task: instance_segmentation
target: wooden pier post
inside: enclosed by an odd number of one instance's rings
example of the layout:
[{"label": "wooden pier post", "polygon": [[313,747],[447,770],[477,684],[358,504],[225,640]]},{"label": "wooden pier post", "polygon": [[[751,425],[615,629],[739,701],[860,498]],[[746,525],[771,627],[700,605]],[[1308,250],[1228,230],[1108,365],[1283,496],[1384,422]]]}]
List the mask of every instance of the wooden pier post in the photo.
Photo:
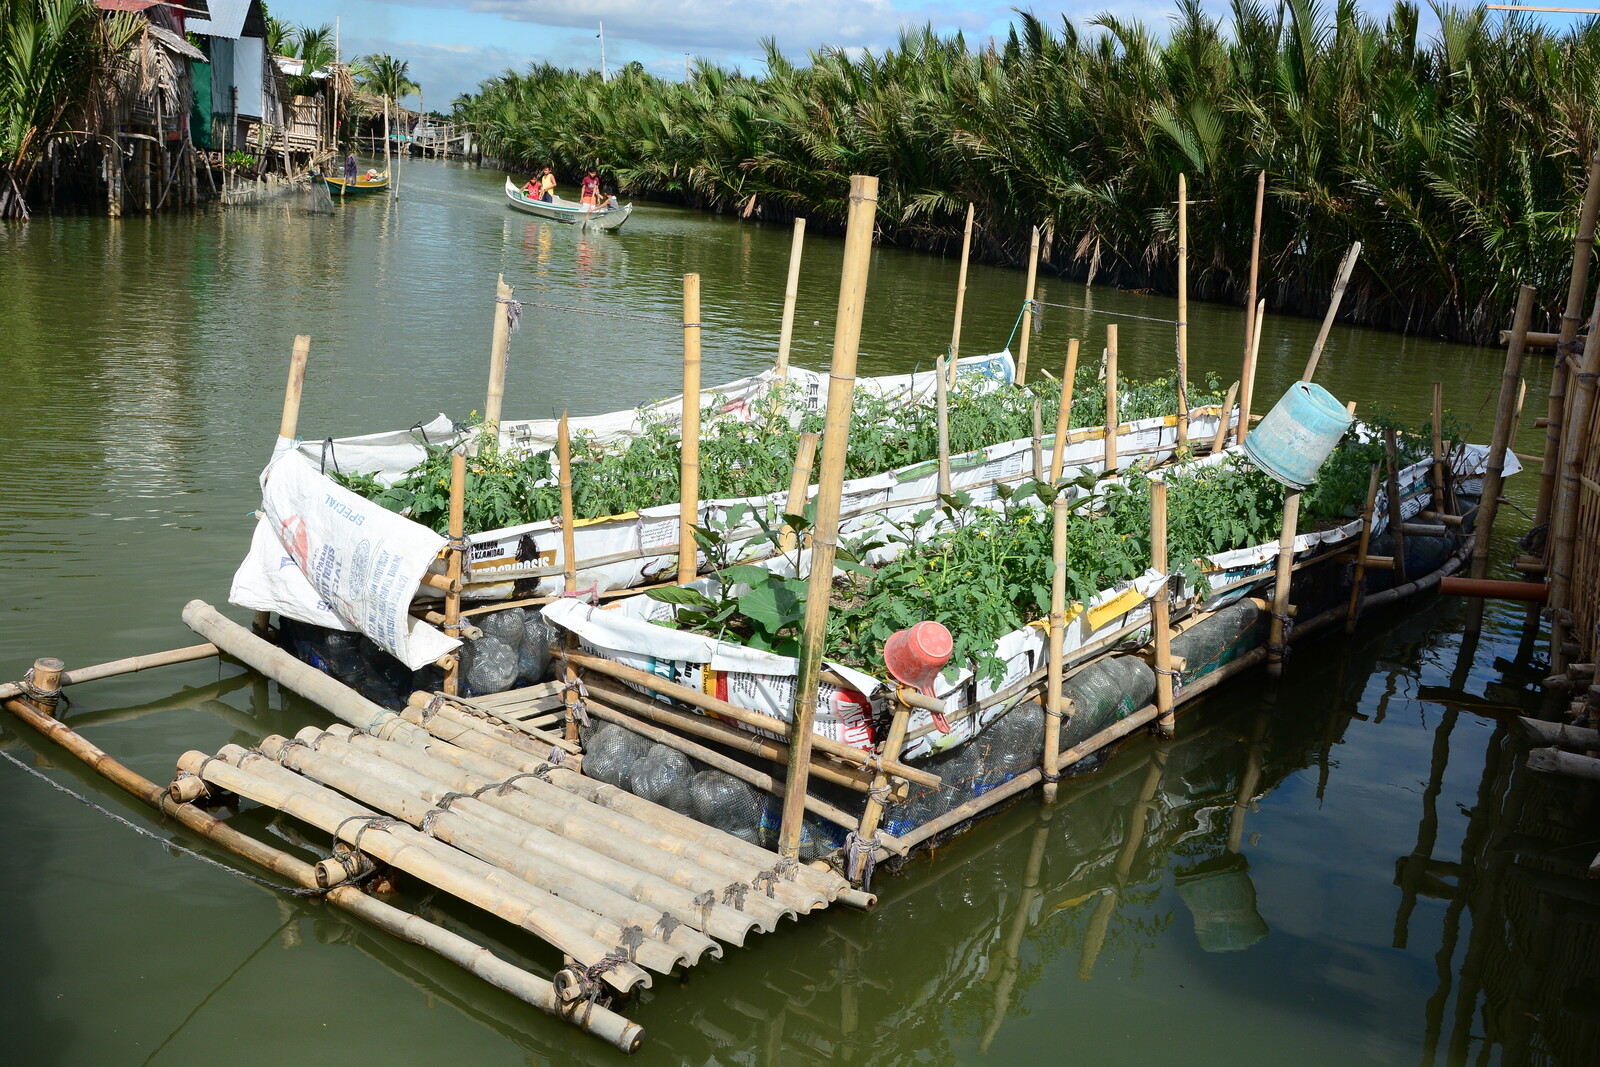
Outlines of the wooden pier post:
[{"label": "wooden pier post", "polygon": [[838,310],[831,367],[815,519],[812,529],[812,555],[790,734],[790,760],[787,771],[778,850],[783,857],[798,857],[828,612],[838,534],[839,515],[850,419],[853,405],[857,359],[877,201],[878,178],[856,174],[852,178]]},{"label": "wooden pier post", "polygon": [[936,379],[935,383],[937,441],[938,455],[937,492],[941,497],[950,496],[951,490],[950,455],[948,425],[948,390],[946,382],[947,367],[945,358],[936,362]]},{"label": "wooden pier post", "polygon": [[[791,249],[780,329],[779,343],[775,366],[776,379],[780,382],[787,380],[794,319],[796,308],[806,220],[797,217],[794,221]],[[695,316],[697,322],[699,317],[697,312]]]},{"label": "wooden pier post", "polygon": [[1264,169],[1258,173],[1248,290],[1245,302],[1243,360],[1240,382],[1241,389],[1240,396],[1241,418],[1234,436],[1235,443],[1242,444],[1248,429],[1249,412],[1253,398],[1255,355],[1257,340],[1255,318],[1256,310],[1262,223],[1266,180],[1266,173]]},{"label": "wooden pier post", "polygon": [[[1486,578],[1495,521],[1502,489],[1505,454],[1511,445],[1518,395],[1522,384],[1521,367],[1536,294],[1534,287],[1521,286],[1514,315],[1511,340],[1508,345],[1489,453],[1486,461],[1482,495],[1475,529],[1476,537],[1469,572],[1470,579]],[[1481,597],[1468,598],[1466,618],[1463,627],[1465,634],[1475,634],[1481,631],[1484,603]]]},{"label": "wooden pier post", "polygon": [[[575,511],[573,503],[571,455],[568,412],[564,411],[558,425],[558,462],[560,467],[559,484],[562,512],[562,551],[564,594],[570,596],[577,593],[575,534]],[[578,675],[569,658],[565,671],[565,688],[563,692],[564,716],[564,738],[569,741],[578,741]],[[564,638],[569,652],[576,648],[576,636],[569,631]]]},{"label": "wooden pier post", "polygon": [[1049,484],[1053,486],[1060,482],[1064,460],[1065,449],[1070,435],[1070,420],[1080,347],[1079,338],[1070,338],[1062,381],[1049,474]]},{"label": "wooden pier post", "polygon": [[694,581],[698,571],[698,552],[695,530],[699,517],[701,351],[700,295],[700,274],[693,273],[683,276],[683,390],[680,437],[680,509],[677,584],[682,585]]},{"label": "wooden pier post", "polygon": [[[808,492],[819,435],[812,433],[804,433],[799,436],[796,455],[785,500],[785,515],[803,517],[808,500]],[[785,522],[779,534],[778,551],[784,553],[794,550],[800,542],[798,533],[793,526]]]},{"label": "wooden pier post", "polygon": [[1582,363],[1575,376],[1576,388],[1572,396],[1560,459],[1560,476],[1550,518],[1553,546],[1549,556],[1550,606],[1553,611],[1550,655],[1552,674],[1563,674],[1570,659],[1566,648],[1573,595],[1571,570],[1574,554],[1574,543],[1584,476],[1582,470],[1594,415],[1596,379],[1600,374],[1600,332],[1592,325],[1584,347]]},{"label": "wooden pier post", "polygon": [[1053,530],[1051,604],[1047,632],[1047,688],[1045,706],[1044,750],[1042,771],[1044,800],[1052,804],[1056,798],[1060,773],[1060,738],[1063,719],[1066,713],[1066,699],[1063,693],[1067,538],[1069,511],[1065,493],[1060,493],[1052,503]]},{"label": "wooden pier post", "polygon": [[1178,302],[1177,341],[1177,448],[1180,452],[1187,446],[1189,425],[1188,380],[1188,328],[1187,195],[1186,176],[1181,172],[1177,177],[1178,191],[1177,298]]},{"label": "wooden pier post", "polygon": [[1120,422],[1117,411],[1118,399],[1118,328],[1116,324],[1111,324],[1106,327],[1105,399],[1104,473],[1108,475],[1116,473],[1118,465],[1118,448],[1117,435]]},{"label": "wooden pier post", "polygon": [[1174,700],[1174,673],[1171,650],[1170,592],[1167,527],[1167,487],[1163,476],[1153,476],[1150,481],[1151,499],[1151,567],[1165,577],[1151,601],[1152,631],[1156,680],[1155,698],[1158,712],[1156,727],[1158,734],[1165,738],[1172,738],[1175,729]]},{"label": "wooden pier post", "polygon": [[1025,301],[1022,317],[1017,361],[1016,382],[1018,386],[1026,384],[1027,368],[1030,340],[1032,330],[1040,240],[1040,232],[1038,226],[1033,226],[1031,234]]},{"label": "wooden pier post", "polygon": [[511,301],[515,290],[505,282],[502,273],[497,280],[496,298],[493,315],[492,344],[484,418],[484,436],[498,448],[498,431],[502,411],[508,360]]},{"label": "wooden pier post", "polygon": [[[447,554],[446,574],[448,587],[445,593],[444,630],[449,637],[461,638],[461,610],[463,575],[468,551],[464,533],[464,504],[466,473],[464,455],[459,446],[452,452],[448,518],[449,544],[446,550]],[[444,691],[452,695],[460,694],[461,654],[459,649],[453,653],[444,680]]]},{"label": "wooden pier post", "polygon": [[1368,491],[1361,516],[1362,524],[1354,566],[1351,592],[1344,626],[1346,634],[1353,633],[1358,622],[1371,537],[1375,514],[1375,507],[1381,469],[1375,463],[1371,469]]},{"label": "wooden pier post", "polygon": [[969,258],[975,211],[975,205],[969,202],[966,215],[963,237],[953,324],[949,355],[949,386],[954,387],[955,364],[959,357],[964,307],[964,299],[967,283]]}]

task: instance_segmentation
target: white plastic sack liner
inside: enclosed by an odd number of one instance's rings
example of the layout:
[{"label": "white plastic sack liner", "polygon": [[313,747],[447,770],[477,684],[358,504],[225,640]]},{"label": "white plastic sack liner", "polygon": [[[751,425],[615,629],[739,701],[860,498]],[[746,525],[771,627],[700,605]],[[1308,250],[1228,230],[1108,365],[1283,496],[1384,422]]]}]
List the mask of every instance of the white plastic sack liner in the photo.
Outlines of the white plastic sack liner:
[{"label": "white plastic sack liner", "polygon": [[335,629],[360,632],[412,669],[420,668],[460,645],[460,641],[410,617],[409,609],[420,579],[446,543],[444,538],[342,488],[316,470],[312,462],[296,452],[284,452],[263,473],[263,503],[249,554],[236,573],[229,598],[231,603],[256,610],[275,611],[290,618]]}]

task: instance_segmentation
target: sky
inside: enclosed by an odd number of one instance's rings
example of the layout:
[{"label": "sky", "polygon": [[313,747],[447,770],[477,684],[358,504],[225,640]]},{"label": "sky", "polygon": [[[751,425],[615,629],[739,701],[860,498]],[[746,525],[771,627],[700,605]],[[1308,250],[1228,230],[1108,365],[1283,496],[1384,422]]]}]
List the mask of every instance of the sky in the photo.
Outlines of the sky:
[{"label": "sky", "polygon": [[[682,77],[686,54],[758,74],[762,68],[760,39],[771,36],[791,59],[803,60],[808,50],[823,46],[879,51],[894,43],[901,28],[929,24],[942,33],[962,31],[974,42],[1005,35],[1018,7],[1029,8],[1049,26],[1058,27],[1064,14],[1080,25],[1102,11],[1140,19],[1160,31],[1176,9],[1172,0],[1073,0],[1035,3],[976,0],[500,0],[268,0],[269,11],[282,21],[313,26],[338,20],[343,57],[384,51],[410,63],[411,77],[422,85],[424,106],[446,112],[452,99],[507,68],[523,69],[535,61],[582,69],[601,67],[600,24],[604,24],[605,62],[611,71],[634,60],[659,77]],[[1204,7],[1221,15],[1226,6],[1216,0],[1206,0]],[[1390,6],[1381,0],[1368,0],[1361,5],[1382,11]]]}]

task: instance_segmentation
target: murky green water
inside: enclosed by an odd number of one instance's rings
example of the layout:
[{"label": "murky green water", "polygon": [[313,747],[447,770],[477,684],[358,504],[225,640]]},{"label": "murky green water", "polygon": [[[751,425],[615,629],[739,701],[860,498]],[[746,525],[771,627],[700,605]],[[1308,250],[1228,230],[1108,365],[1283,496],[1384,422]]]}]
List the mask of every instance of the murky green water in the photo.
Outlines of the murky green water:
[{"label": "murky green water", "polygon": [[[899,876],[880,875],[881,908],[803,921],[654,989],[632,1013],[648,1029],[643,1062],[1515,1063],[1594,1063],[1600,895],[1571,875],[1595,853],[1593,799],[1526,773],[1505,716],[1536,705],[1523,672],[1493,665],[1515,657],[1521,612],[1494,604],[1475,668],[1457,671],[1459,602],[1438,599],[1299,649],[1280,688],[1255,679],[1222,688],[1181,720],[1174,744],[1131,744],[1099,775],[1066,788],[1053,813],[1031,798]],[[677,314],[684,271],[703,274],[707,383],[758,371],[774,356],[789,232],[644,205],[622,233],[588,235],[512,214],[500,204],[500,175],[420,162],[404,171],[402,204],[354,203],[325,218],[267,209],[187,220],[47,219],[0,229],[0,356],[9,398],[0,429],[0,676],[15,677],[38,654],[81,664],[193,642],[177,612],[193,596],[220,604],[248,538],[256,475],[273,441],[292,336],[315,338],[300,431],[306,437],[373,431],[482,407],[494,276],[501,271],[530,305],[513,342],[507,416],[610,410],[677,391],[680,331],[654,317]],[[6,1060],[19,1063],[610,1062],[612,1052],[421,952],[355,925],[323,906],[290,901],[173,853],[0,762],[0,925]],[[232,667],[211,662],[94,684],[76,692],[66,720],[143,773],[165,782],[178,755],[320,721],[317,711]],[[1335,329],[1318,378],[1341,398],[1425,418],[1432,379],[1445,381],[1448,403],[1487,440],[1501,353]],[[862,374],[926,367],[949,340],[955,263],[880,248],[871,267]],[[1172,301],[1042,281],[1039,299],[1118,313],[1124,372],[1149,376],[1171,366],[1172,332]],[[807,242],[795,361],[824,366],[837,293],[838,240]],[[6,719],[5,750],[133,823],[194,843]],[[963,351],[1004,346],[1023,298],[1021,273],[972,268]],[[1232,381],[1243,345],[1239,311],[1199,305],[1190,310],[1192,366]],[[405,901],[550,973],[556,961],[515,931],[411,884]],[[1316,324],[1268,318],[1257,411],[1298,376]],[[1074,333],[1098,352],[1106,317],[1052,307],[1033,340],[1032,364],[1058,367]],[[239,817],[253,831],[300,837],[255,810]],[[1531,358],[1529,397],[1542,397],[1550,363]],[[1508,496],[1530,510],[1535,479],[1523,475]],[[1530,410],[1517,449],[1541,448]]]}]

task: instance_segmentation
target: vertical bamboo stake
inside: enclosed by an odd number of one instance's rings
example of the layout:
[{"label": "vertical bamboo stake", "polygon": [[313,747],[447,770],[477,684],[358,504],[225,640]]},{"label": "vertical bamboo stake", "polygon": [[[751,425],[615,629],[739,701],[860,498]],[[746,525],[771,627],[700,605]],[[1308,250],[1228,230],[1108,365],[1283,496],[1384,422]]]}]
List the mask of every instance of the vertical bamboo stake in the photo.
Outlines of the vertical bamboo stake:
[{"label": "vertical bamboo stake", "polygon": [[1433,510],[1441,514],[1455,514],[1452,485],[1443,446],[1442,426],[1443,408],[1442,397],[1443,383],[1435,380],[1432,384],[1432,412],[1431,416],[1432,444]]},{"label": "vertical bamboo stake", "polygon": [[955,364],[959,357],[965,291],[967,286],[968,268],[975,210],[974,205],[969,202],[963,234],[962,250],[958,276],[958,284],[950,349],[950,386],[954,385]]},{"label": "vertical bamboo stake", "polygon": [[1369,487],[1361,517],[1362,525],[1354,567],[1352,586],[1347,611],[1344,631],[1348,634],[1353,633],[1358,621],[1374,516],[1380,473],[1379,465],[1373,464],[1370,475]]},{"label": "vertical bamboo stake", "polygon": [[291,449],[297,434],[298,416],[302,398],[305,373],[311,342],[310,335],[297,335],[294,341],[278,434],[279,440],[275,451]]},{"label": "vertical bamboo stake", "polygon": [[[1565,650],[1572,597],[1571,568],[1581,492],[1582,470],[1594,415],[1595,378],[1600,375],[1600,332],[1592,324],[1584,347],[1582,363],[1575,377],[1577,385],[1572,398],[1560,457],[1561,467],[1557,494],[1552,503],[1551,526],[1554,536],[1553,554],[1549,558],[1550,606],[1553,616],[1550,660],[1553,674],[1564,674],[1569,660]],[[1595,307],[1600,311],[1600,297]]]},{"label": "vertical bamboo stake", "polygon": [[1074,388],[1080,346],[1078,338],[1071,338],[1069,344],[1062,381],[1049,476],[1049,483],[1056,486],[1060,481],[1064,464],[1064,454],[1070,432],[1070,422]]},{"label": "vertical bamboo stake", "polygon": [[936,367],[936,415],[938,460],[937,491],[940,496],[949,496],[951,492],[951,482],[948,422],[948,390],[946,382],[946,362],[937,362]]},{"label": "vertical bamboo stake", "polygon": [[1107,325],[1105,396],[1104,474],[1115,474],[1118,464],[1118,450],[1117,435],[1120,424],[1117,411],[1117,373],[1118,353],[1117,348],[1118,328],[1115,324]]},{"label": "vertical bamboo stake", "polygon": [[[448,636],[460,638],[461,598],[464,563],[464,504],[466,471],[464,454],[457,450],[452,452],[448,523],[450,543],[447,549],[446,576],[450,585],[445,594],[444,631]],[[450,665],[446,672],[444,687],[446,694],[455,695],[460,694],[461,656],[459,648],[452,656]]]},{"label": "vertical bamboo stake", "polygon": [[1281,677],[1287,648],[1285,640],[1287,625],[1293,614],[1293,609],[1290,603],[1290,590],[1300,497],[1300,491],[1291,491],[1285,496],[1282,530],[1280,535],[1279,550],[1276,562],[1274,596],[1268,647],[1267,670],[1271,678]]},{"label": "vertical bamboo stake", "polygon": [[1403,515],[1403,504],[1399,480],[1398,451],[1395,432],[1392,428],[1385,430],[1385,448],[1388,468],[1386,486],[1387,507],[1389,515],[1389,527],[1394,544],[1393,551],[1395,581],[1397,585],[1407,584],[1407,571],[1405,563],[1404,534],[1402,529]]},{"label": "vertical bamboo stake", "polygon": [[787,380],[794,317],[796,308],[806,220],[802,218],[795,218],[787,280],[786,284],[778,350],[775,369],[777,380],[782,382]]},{"label": "vertical bamboo stake", "polygon": [[[799,438],[796,456],[786,497],[785,514],[792,516],[803,516],[807,502],[809,486],[818,439],[818,435],[813,433],[802,433]],[[794,550],[800,542],[797,531],[786,522],[780,532],[778,550],[785,553]]]},{"label": "vertical bamboo stake", "polygon": [[693,581],[698,573],[698,549],[694,534],[699,516],[701,350],[700,299],[700,276],[696,272],[683,276],[683,391],[680,438],[680,509],[677,583],[681,585]]},{"label": "vertical bamboo stake", "polygon": [[1064,493],[1053,501],[1053,531],[1051,607],[1047,631],[1048,653],[1045,731],[1043,761],[1043,793],[1046,803],[1053,803],[1056,798],[1060,773],[1060,733],[1065,710],[1062,688],[1064,669],[1064,645],[1068,508]]},{"label": "vertical bamboo stake", "polygon": [[511,300],[514,292],[513,288],[505,283],[503,274],[499,274],[497,284],[493,320],[491,355],[484,419],[484,436],[498,447],[498,431],[502,411],[508,360]]},{"label": "vertical bamboo stake", "polygon": [[1176,437],[1178,450],[1184,449],[1188,441],[1189,419],[1187,386],[1188,354],[1187,335],[1188,291],[1187,243],[1187,195],[1186,176],[1180,172],[1178,176],[1178,235],[1177,262],[1178,280],[1177,365],[1177,408]]},{"label": "vertical bamboo stake", "polygon": [[[864,842],[876,842],[876,834],[886,807],[886,801],[891,785],[888,774],[880,767],[875,776],[856,833],[857,841]],[[898,760],[908,729],[911,707],[896,699],[889,731],[881,751],[882,759]],[[870,848],[852,849],[847,855],[846,877],[852,882],[870,891],[871,859],[874,850]]]},{"label": "vertical bamboo stake", "polygon": [[[385,94],[384,99],[384,116],[385,120],[384,133],[384,147],[385,175],[386,179],[390,179],[390,98]],[[392,191],[392,179],[390,183]]]},{"label": "vertical bamboo stake", "polygon": [[[1532,286],[1521,286],[1508,346],[1489,454],[1486,464],[1481,501],[1475,530],[1476,538],[1469,573],[1472,579],[1483,579],[1486,575],[1492,537],[1502,485],[1505,454],[1512,440],[1515,406],[1521,383],[1521,368],[1536,292]],[[1469,597],[1463,632],[1474,635],[1482,630],[1483,597]]]},{"label": "vertical bamboo stake", "polygon": [[[878,191],[878,178],[853,174],[828,396],[815,520],[812,530],[812,556],[789,742],[790,748],[778,849],[781,856],[798,857],[812,745],[813,731],[836,549],[845,460],[854,393],[856,367]],[[857,842],[859,847],[872,847],[874,842]]]},{"label": "vertical bamboo stake", "polygon": [[1309,383],[1313,378],[1333,322],[1334,322],[1350,277],[1361,250],[1361,242],[1353,242],[1339,268],[1334,289],[1331,296],[1330,304],[1301,380]]},{"label": "vertical bamboo stake", "polygon": [[1040,480],[1044,473],[1043,456],[1043,444],[1041,407],[1039,399],[1035,398],[1032,402],[1031,412],[1032,418],[1032,475],[1035,480]]},{"label": "vertical bamboo stake", "polygon": [[1253,325],[1254,333],[1247,354],[1247,362],[1245,375],[1241,380],[1241,396],[1239,422],[1236,434],[1236,441],[1242,444],[1249,431],[1255,379],[1264,322],[1265,300],[1261,299],[1257,303]]},{"label": "vertical bamboo stake", "polygon": [[[560,468],[559,483],[562,513],[562,544],[564,591],[566,595],[576,594],[577,588],[575,545],[575,511],[572,492],[571,455],[568,413],[564,410],[558,425],[558,461]],[[569,741],[578,741],[577,694],[578,674],[568,657],[565,672],[566,687],[563,693],[564,711],[564,738]],[[566,648],[571,651],[576,649],[576,636],[569,631],[565,637]]]},{"label": "vertical bamboo stake", "polygon": [[1022,316],[1021,331],[1017,361],[1017,373],[1016,384],[1020,386],[1026,383],[1027,367],[1030,339],[1033,322],[1033,311],[1036,287],[1037,268],[1039,256],[1040,236],[1039,227],[1032,228],[1027,276],[1026,295]]},{"label": "vertical bamboo stake", "polygon": [[1264,169],[1259,172],[1255,208],[1248,290],[1245,305],[1245,330],[1240,394],[1241,420],[1235,433],[1235,443],[1242,444],[1248,429],[1248,416],[1253,398],[1255,355],[1257,343],[1257,328],[1255,323],[1260,253],[1266,174]]},{"label": "vertical bamboo stake", "polygon": [[1229,434],[1229,421],[1237,394],[1242,383],[1236,380],[1228,389],[1219,417],[1219,425],[1216,433],[1211,443],[1210,451],[1214,453],[1222,450],[1225,441]]},{"label": "vertical bamboo stake", "polygon": [[1562,317],[1550,387],[1545,449],[1541,468],[1540,489],[1534,520],[1534,527],[1548,525],[1563,442],[1562,424],[1564,419],[1569,375],[1569,347],[1576,337],[1581,321],[1582,302],[1587,290],[1587,280],[1593,254],[1597,218],[1600,214],[1600,151],[1592,159],[1575,242],[1568,293]]},{"label": "vertical bamboo stake", "polygon": [[1167,488],[1163,477],[1153,477],[1150,482],[1151,498],[1151,538],[1152,568],[1164,576],[1164,581],[1151,601],[1152,623],[1156,680],[1157,730],[1162,737],[1170,738],[1174,732],[1174,676],[1171,652],[1170,606],[1170,582],[1165,580],[1169,568],[1167,534]]}]

